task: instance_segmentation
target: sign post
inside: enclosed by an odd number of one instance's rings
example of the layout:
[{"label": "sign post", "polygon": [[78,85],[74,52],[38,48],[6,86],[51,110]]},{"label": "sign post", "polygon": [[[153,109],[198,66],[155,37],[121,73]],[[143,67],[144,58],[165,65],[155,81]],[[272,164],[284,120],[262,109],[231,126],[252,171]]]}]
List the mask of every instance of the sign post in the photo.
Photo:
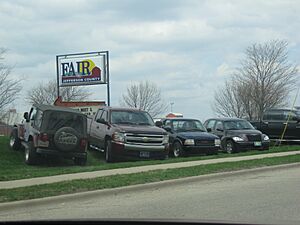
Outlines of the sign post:
[{"label": "sign post", "polygon": [[73,86],[95,85],[100,84],[107,84],[107,103],[110,107],[110,97],[109,74],[109,51],[101,51],[99,52],[80,53],[74,54],[58,55],[56,56],[57,76],[57,92],[58,98],[60,95],[60,87]]}]

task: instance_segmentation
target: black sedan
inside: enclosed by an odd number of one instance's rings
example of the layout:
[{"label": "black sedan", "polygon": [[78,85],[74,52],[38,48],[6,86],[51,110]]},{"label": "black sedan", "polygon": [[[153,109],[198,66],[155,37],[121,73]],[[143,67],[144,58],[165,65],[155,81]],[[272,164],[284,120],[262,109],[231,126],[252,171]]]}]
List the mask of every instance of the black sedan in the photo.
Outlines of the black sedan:
[{"label": "black sedan", "polygon": [[218,136],[208,133],[205,128],[199,120],[192,119],[176,118],[166,118],[162,120],[162,127],[169,133],[170,153],[173,157],[185,156],[191,154],[216,154],[220,148],[220,140]]},{"label": "black sedan", "polygon": [[212,119],[208,119],[204,124],[208,132],[216,135],[221,138],[221,148],[228,153],[232,153],[237,152],[244,150],[256,149],[261,150],[268,150],[269,148],[270,141],[268,136],[257,130],[247,121],[243,119],[233,118],[214,118]]}]

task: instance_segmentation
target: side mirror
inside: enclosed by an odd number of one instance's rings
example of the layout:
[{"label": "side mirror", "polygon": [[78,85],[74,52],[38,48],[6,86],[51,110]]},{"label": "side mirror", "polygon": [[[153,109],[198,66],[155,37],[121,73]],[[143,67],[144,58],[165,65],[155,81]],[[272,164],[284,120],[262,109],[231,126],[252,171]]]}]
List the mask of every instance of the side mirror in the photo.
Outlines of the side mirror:
[{"label": "side mirror", "polygon": [[23,116],[27,123],[28,121],[29,123],[29,113],[27,112],[26,111],[23,115]]},{"label": "side mirror", "polygon": [[211,132],[213,130],[211,128],[207,128],[207,132]]},{"label": "side mirror", "polygon": [[167,127],[162,127],[168,132],[172,132],[172,128],[169,126],[165,126]]},{"label": "side mirror", "polygon": [[162,127],[163,123],[160,121],[156,121],[155,124],[155,126],[160,127]]},{"label": "side mirror", "polygon": [[99,123],[107,125],[108,124],[107,121],[106,121],[102,118],[100,118],[95,121],[98,123]]}]

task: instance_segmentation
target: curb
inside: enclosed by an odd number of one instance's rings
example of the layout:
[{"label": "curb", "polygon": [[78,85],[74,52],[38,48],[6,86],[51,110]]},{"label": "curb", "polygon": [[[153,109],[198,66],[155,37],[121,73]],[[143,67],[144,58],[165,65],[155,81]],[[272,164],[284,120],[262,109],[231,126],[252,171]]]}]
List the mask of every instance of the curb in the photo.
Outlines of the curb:
[{"label": "curb", "polygon": [[16,207],[25,207],[28,205],[33,206],[38,205],[42,205],[51,203],[66,202],[71,201],[74,199],[78,200],[79,199],[93,198],[97,195],[115,195],[126,192],[132,192],[150,189],[155,188],[163,188],[166,186],[171,186],[179,185],[183,183],[187,183],[198,182],[204,180],[209,180],[219,178],[223,178],[233,176],[243,175],[251,173],[254,174],[266,171],[271,171],[283,169],[287,169],[296,167],[300,167],[300,163],[294,163],[290,164],[286,164],[282,165],[259,167],[261,168],[246,169],[235,171],[217,173],[183,178],[181,178],[156,182],[141,184],[119,187],[115,188],[105,189],[75,193],[43,198],[10,202],[4,203],[0,203],[0,211],[3,210],[16,209]]},{"label": "curb", "polygon": [[8,189],[22,187],[45,184],[81,179],[87,179],[100,177],[109,176],[120,174],[130,174],[149,171],[165,169],[183,168],[195,166],[227,162],[233,162],[249,160],[265,158],[279,157],[283,156],[296,155],[300,154],[300,151],[292,151],[288,152],[270,153],[257,155],[243,156],[210,159],[193,161],[172,163],[149,165],[135,167],[121,168],[117,169],[96,171],[57,175],[44,177],[38,177],[34,178],[17,180],[7,181],[0,181],[0,189]]}]

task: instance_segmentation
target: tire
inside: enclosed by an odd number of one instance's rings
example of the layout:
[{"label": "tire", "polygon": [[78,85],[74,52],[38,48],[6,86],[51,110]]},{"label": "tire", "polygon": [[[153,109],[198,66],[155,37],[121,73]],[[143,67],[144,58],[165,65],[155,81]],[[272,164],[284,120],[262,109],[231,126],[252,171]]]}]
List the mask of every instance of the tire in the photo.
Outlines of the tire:
[{"label": "tire", "polygon": [[176,158],[180,157],[185,155],[181,144],[179,143],[181,142],[176,141],[173,145],[172,152],[172,156]]},{"label": "tire", "polygon": [[110,163],[115,161],[112,153],[112,149],[111,140],[107,140],[105,146],[105,158],[106,162]]},{"label": "tire", "polygon": [[85,166],[87,161],[87,157],[82,157],[84,158],[79,157],[75,157],[74,160],[74,164],[80,166]]},{"label": "tire", "polygon": [[37,154],[32,141],[30,141],[29,140],[28,145],[25,149],[25,163],[29,165],[35,165],[37,162],[38,155]]},{"label": "tire", "polygon": [[70,127],[63,127],[59,129],[58,129],[55,134],[54,137],[54,141],[55,145],[59,150],[64,151],[71,151],[79,149],[79,144],[81,136],[80,136],[76,130]]},{"label": "tire", "polygon": [[18,150],[21,148],[21,141],[18,137],[18,134],[17,129],[14,128],[11,133],[10,135],[10,139],[9,144],[10,149],[17,151]]},{"label": "tire", "polygon": [[229,154],[236,153],[237,151],[235,143],[231,140],[227,140],[225,144],[225,151]]}]

